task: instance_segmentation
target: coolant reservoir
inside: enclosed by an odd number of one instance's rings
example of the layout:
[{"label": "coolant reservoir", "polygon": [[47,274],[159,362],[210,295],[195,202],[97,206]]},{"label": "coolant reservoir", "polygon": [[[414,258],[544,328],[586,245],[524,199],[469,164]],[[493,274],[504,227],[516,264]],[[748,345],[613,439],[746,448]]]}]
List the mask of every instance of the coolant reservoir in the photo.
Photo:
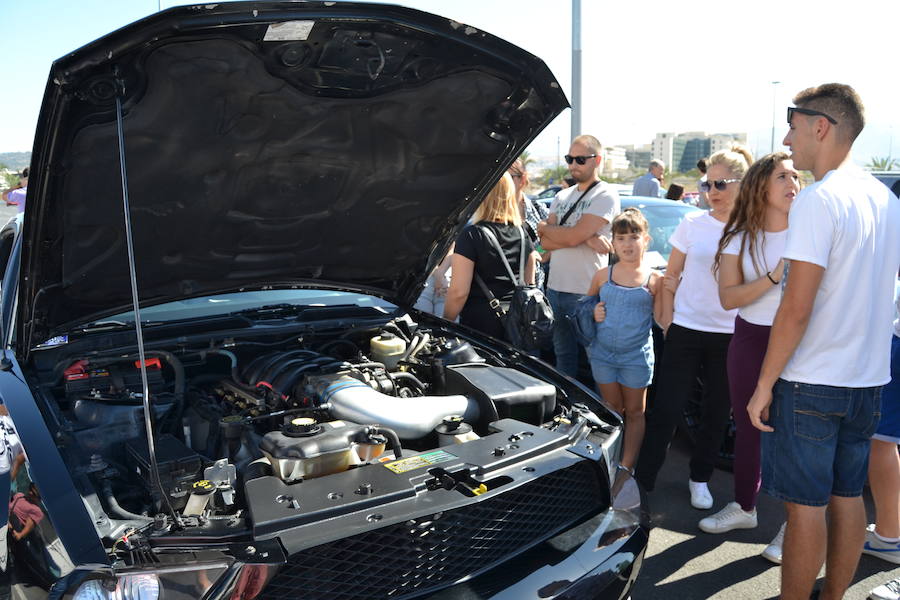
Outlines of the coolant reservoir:
[{"label": "coolant reservoir", "polygon": [[370,349],[373,360],[383,363],[388,370],[395,369],[399,360],[406,351],[406,342],[402,339],[390,333],[384,333],[370,339]]}]

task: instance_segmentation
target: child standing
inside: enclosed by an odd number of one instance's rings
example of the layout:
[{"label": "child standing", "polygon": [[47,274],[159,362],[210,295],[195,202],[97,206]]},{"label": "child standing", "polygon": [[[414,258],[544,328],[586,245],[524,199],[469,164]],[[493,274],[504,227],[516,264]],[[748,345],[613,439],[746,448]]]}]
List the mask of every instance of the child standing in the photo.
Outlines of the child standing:
[{"label": "child standing", "polygon": [[622,466],[633,472],[644,434],[645,424],[644,416],[647,388],[652,378],[654,360],[651,328],[654,319],[661,309],[661,294],[657,293],[662,285],[662,275],[654,271],[643,259],[650,240],[647,220],[637,208],[628,208],[612,221],[613,249],[619,261],[615,264],[601,269],[594,275],[588,293],[589,297],[599,294],[599,301],[595,310],[596,332],[587,352],[598,391],[606,402],[625,417],[625,426]]}]

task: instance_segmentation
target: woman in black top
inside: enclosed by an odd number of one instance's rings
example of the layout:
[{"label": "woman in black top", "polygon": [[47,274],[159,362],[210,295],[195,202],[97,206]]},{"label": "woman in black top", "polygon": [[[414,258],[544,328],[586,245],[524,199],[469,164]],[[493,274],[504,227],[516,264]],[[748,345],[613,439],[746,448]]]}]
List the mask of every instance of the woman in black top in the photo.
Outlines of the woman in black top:
[{"label": "woman in black top", "polygon": [[521,277],[523,266],[519,264],[521,244],[525,244],[524,280],[528,284],[534,284],[534,261],[531,257],[534,247],[528,235],[524,233],[512,178],[507,171],[489,193],[475,213],[472,224],[464,229],[457,240],[452,260],[452,274],[444,311],[444,319],[453,320],[459,315],[460,323],[501,339],[505,339],[503,325],[474,277],[476,273],[499,301],[507,301],[511,299],[516,282],[511,281],[499,254],[484,232],[488,228],[494,235],[517,278]]}]

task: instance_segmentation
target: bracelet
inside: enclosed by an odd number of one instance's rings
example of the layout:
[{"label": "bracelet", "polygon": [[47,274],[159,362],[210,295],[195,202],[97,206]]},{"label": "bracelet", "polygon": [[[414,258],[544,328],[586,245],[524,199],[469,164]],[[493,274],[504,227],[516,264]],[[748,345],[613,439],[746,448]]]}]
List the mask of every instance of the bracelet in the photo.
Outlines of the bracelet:
[{"label": "bracelet", "polygon": [[623,470],[627,472],[633,477],[634,477],[635,473],[633,468],[630,468],[618,463],[616,465],[616,469],[619,470]]},{"label": "bracelet", "polygon": [[773,279],[770,272],[766,272],[766,276],[772,284],[777,285],[781,282]]}]

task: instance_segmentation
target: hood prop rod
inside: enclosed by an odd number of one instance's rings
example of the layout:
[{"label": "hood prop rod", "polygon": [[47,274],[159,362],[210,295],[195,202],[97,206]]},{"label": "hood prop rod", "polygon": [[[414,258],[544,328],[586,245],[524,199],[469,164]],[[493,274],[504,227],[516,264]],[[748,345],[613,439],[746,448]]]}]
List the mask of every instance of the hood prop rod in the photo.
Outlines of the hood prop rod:
[{"label": "hood prop rod", "polygon": [[116,96],[116,121],[124,218],[135,327],[142,385],[142,400],[146,434],[153,482],[159,489],[160,495],[174,522],[178,527],[183,527],[181,520],[169,501],[168,495],[161,482],[155,449],[154,431],[148,381],[146,370],[145,356],[139,302],[131,223],[124,141],[123,112],[121,99],[124,91],[124,83],[119,81],[119,90]]}]

